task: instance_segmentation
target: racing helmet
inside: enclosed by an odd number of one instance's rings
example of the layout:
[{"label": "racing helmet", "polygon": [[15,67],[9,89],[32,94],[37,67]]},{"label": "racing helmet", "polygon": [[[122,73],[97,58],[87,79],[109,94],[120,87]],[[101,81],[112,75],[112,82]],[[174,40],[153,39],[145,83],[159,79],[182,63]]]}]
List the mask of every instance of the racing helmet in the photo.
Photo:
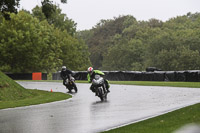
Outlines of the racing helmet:
[{"label": "racing helmet", "polygon": [[66,66],[62,66],[62,71],[66,71]]},{"label": "racing helmet", "polygon": [[90,66],[87,70],[87,71],[91,76],[93,72],[93,68],[91,67]]}]

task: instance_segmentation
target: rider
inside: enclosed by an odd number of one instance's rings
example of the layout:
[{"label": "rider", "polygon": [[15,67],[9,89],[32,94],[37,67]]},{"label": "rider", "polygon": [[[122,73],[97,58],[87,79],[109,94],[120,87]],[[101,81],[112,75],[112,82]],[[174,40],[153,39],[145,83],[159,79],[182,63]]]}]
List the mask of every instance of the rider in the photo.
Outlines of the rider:
[{"label": "rider", "polygon": [[[100,75],[102,78],[105,74],[101,71],[99,70],[95,70],[91,67],[90,66],[87,70],[87,74],[88,72],[87,76],[88,82],[91,83],[95,76],[96,75]],[[105,84],[107,92],[108,94],[110,92],[109,88],[110,86],[108,82],[108,80],[104,79]],[[95,92],[94,87],[95,86],[91,85],[90,90],[93,92]]]},{"label": "rider", "polygon": [[[63,80],[63,85],[66,86],[67,85],[66,80],[66,79],[70,80],[72,77],[72,73],[73,75],[72,71],[67,69],[66,66],[62,66],[62,69],[60,75]],[[71,91],[70,89],[69,92]]]}]

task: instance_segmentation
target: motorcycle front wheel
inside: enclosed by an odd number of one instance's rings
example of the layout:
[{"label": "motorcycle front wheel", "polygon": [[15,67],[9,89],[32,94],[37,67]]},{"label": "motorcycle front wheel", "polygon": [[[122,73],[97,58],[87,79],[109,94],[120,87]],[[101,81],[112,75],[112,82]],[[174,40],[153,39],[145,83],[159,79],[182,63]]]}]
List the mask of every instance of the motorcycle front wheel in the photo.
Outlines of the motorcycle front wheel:
[{"label": "motorcycle front wheel", "polygon": [[77,94],[78,90],[76,84],[74,84],[74,89]]}]

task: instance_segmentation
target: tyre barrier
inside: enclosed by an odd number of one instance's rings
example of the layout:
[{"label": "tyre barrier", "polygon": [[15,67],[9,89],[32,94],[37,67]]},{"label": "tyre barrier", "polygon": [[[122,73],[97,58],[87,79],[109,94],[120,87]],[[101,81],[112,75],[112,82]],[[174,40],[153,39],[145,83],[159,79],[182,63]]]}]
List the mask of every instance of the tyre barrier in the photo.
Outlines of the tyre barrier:
[{"label": "tyre barrier", "polygon": [[[103,71],[105,74],[105,78],[112,81],[175,81],[194,82],[200,82],[200,70],[189,70],[185,71],[156,71],[152,72],[140,71]],[[85,71],[74,71],[73,77],[77,80],[87,80],[87,72]],[[53,73],[53,80],[61,80],[60,76],[60,72],[56,73]]]},{"label": "tyre barrier", "polygon": [[7,76],[14,80],[47,80],[47,73],[35,72],[33,73],[5,73]]},{"label": "tyre barrier", "polygon": [[[105,78],[112,81],[174,81],[193,82],[200,82],[200,70],[189,70],[185,71],[155,71],[151,72],[141,71],[103,71],[105,74]],[[33,80],[33,73],[5,73],[6,75],[15,80]],[[87,80],[87,72],[85,71],[73,71],[73,77],[77,80]],[[52,73],[52,79],[55,80],[62,80],[60,76],[60,72],[56,72],[58,73]],[[45,73],[41,73],[41,79],[43,80],[47,80],[47,74]]]}]

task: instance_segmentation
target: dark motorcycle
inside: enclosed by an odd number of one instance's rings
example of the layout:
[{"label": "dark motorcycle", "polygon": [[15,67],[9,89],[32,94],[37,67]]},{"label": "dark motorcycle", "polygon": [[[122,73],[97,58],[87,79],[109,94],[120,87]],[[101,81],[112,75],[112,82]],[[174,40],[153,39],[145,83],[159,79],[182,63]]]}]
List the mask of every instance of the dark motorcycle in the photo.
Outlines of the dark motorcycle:
[{"label": "dark motorcycle", "polygon": [[71,77],[69,80],[68,77],[65,81],[65,84],[66,88],[70,91],[68,92],[72,92],[73,89],[77,94],[78,91],[77,86],[76,86],[74,77]]},{"label": "dark motorcycle", "polygon": [[108,100],[107,99],[107,91],[105,90],[106,86],[105,87],[104,79],[99,75],[95,75],[95,77],[92,81],[92,86],[93,84],[96,93],[96,97],[97,95],[101,100],[102,101]]}]

